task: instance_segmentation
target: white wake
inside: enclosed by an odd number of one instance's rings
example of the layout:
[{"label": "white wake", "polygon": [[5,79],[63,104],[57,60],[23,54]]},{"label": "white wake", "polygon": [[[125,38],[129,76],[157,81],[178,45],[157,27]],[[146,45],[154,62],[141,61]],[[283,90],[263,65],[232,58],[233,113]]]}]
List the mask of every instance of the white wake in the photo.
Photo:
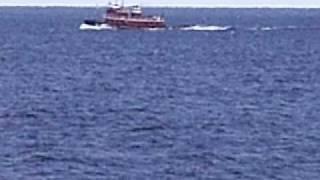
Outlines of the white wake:
[{"label": "white wake", "polygon": [[114,28],[106,24],[101,24],[91,25],[83,23],[83,24],[80,25],[79,29],[82,30],[90,30],[94,31],[109,30],[114,30]]},{"label": "white wake", "polygon": [[231,27],[229,26],[218,26],[208,25],[210,26],[206,25],[195,25],[191,26],[181,27],[180,30],[189,31],[225,31],[230,30]]}]

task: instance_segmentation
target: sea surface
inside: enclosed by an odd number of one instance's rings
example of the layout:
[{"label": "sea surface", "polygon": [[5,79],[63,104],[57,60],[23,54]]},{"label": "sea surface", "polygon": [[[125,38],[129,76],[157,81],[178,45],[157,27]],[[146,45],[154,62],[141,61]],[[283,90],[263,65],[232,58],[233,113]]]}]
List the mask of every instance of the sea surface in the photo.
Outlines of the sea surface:
[{"label": "sea surface", "polygon": [[114,31],[84,31],[78,29],[84,18],[94,18],[103,13],[104,9],[76,8],[1,8],[0,9],[0,180],[52,180],[159,179],[258,180],[319,180],[320,176],[320,9],[146,9],[147,13],[165,15],[170,26],[189,25],[228,27],[228,30],[187,31],[177,30],[151,31],[126,30]]}]

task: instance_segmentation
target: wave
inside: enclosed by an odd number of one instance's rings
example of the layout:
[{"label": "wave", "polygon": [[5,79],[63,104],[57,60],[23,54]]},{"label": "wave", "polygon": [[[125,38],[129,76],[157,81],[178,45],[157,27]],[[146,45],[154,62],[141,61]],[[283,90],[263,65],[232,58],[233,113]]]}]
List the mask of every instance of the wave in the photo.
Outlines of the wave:
[{"label": "wave", "polygon": [[319,29],[320,27],[302,27],[290,25],[288,26],[272,26],[258,27],[248,28],[248,30],[257,31],[273,31],[290,30],[306,30],[311,29],[309,30],[315,29]]},{"label": "wave", "polygon": [[189,31],[225,31],[230,30],[233,28],[229,26],[222,26],[206,25],[194,25],[190,26],[180,27],[180,30]]},{"label": "wave", "polygon": [[172,28],[175,29],[190,31],[288,31],[307,30],[320,30],[320,26],[297,26],[293,25],[283,26],[269,26],[245,27],[237,26],[239,27],[231,26],[226,26],[202,25],[192,25],[188,26],[181,26],[177,28]]},{"label": "wave", "polygon": [[101,24],[91,25],[83,23],[83,24],[80,25],[79,29],[82,30],[91,30],[95,31],[108,30],[114,30],[114,28],[106,24]]},{"label": "wave", "polygon": [[292,30],[301,29],[300,27],[294,26],[282,26],[284,27],[279,26],[275,26],[273,27],[261,27],[260,30],[263,31],[270,31],[285,30]]}]

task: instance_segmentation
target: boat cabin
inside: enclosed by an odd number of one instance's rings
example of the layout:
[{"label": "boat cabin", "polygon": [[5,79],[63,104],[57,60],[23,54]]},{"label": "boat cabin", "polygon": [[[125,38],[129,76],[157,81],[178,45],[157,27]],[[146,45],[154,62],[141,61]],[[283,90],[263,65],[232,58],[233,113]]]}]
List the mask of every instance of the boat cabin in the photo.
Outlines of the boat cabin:
[{"label": "boat cabin", "polygon": [[143,13],[141,7],[137,6],[131,6],[127,7],[121,6],[117,4],[110,4],[109,8],[107,9],[106,14],[108,16],[124,17],[128,18],[129,17],[142,17]]}]

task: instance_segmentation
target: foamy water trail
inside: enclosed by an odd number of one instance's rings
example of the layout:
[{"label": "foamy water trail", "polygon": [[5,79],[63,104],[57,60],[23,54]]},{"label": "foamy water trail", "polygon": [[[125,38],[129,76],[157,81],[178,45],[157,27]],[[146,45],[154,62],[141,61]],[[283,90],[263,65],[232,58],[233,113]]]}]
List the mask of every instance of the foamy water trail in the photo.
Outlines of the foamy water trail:
[{"label": "foamy water trail", "polygon": [[189,26],[181,27],[180,30],[189,31],[226,31],[231,29],[231,27],[229,26],[222,26],[206,25],[192,25],[194,26]]},{"label": "foamy water trail", "polygon": [[272,31],[287,30],[294,30],[309,29],[317,29],[314,27],[302,27],[290,25],[288,26],[268,26],[260,27],[248,28],[248,30],[257,31]]},{"label": "foamy water trail", "polygon": [[99,24],[95,25],[91,25],[83,23],[83,24],[80,25],[79,29],[82,30],[89,30],[94,31],[109,30],[114,30],[114,28],[108,25],[104,24],[98,25]]},{"label": "foamy water trail", "polygon": [[273,27],[263,27],[258,30],[265,31],[269,31],[276,30],[279,28]]}]

